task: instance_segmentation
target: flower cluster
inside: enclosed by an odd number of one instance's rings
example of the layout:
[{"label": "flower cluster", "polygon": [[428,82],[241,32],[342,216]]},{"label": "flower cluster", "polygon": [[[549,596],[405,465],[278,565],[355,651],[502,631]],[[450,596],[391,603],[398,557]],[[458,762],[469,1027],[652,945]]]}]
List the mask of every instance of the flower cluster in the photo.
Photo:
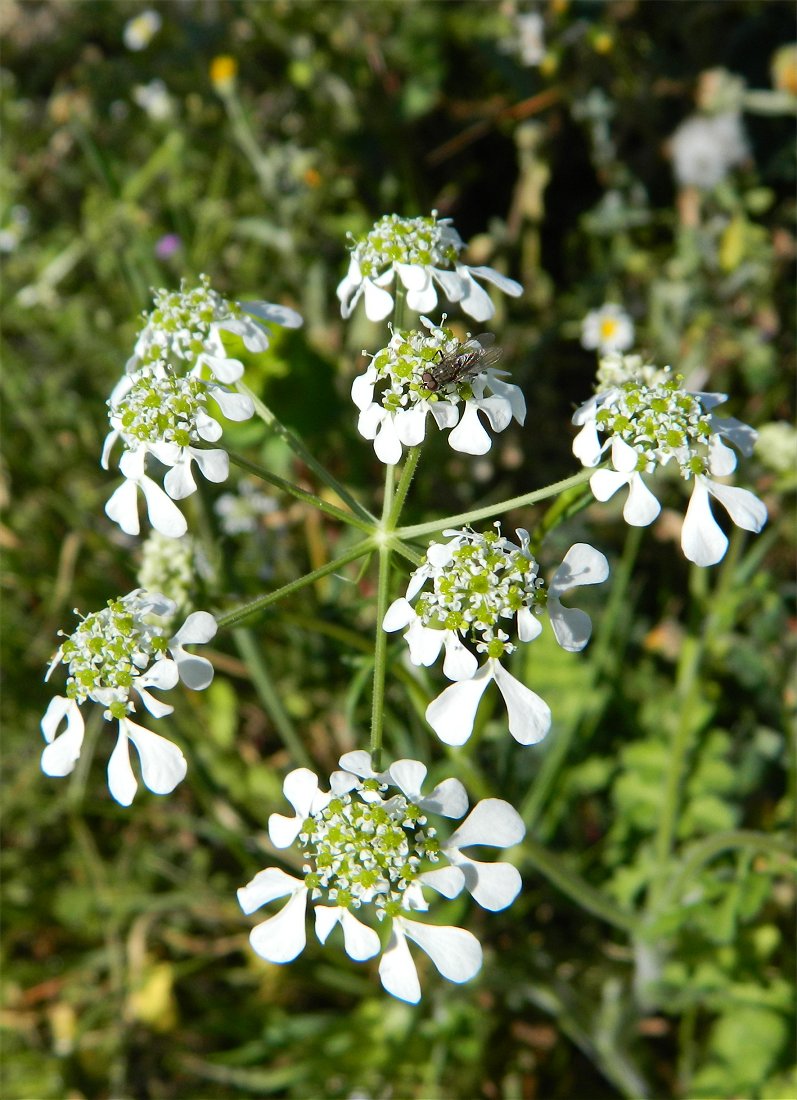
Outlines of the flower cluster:
[{"label": "flower cluster", "polygon": [[736,454],[725,443],[726,438],[744,454],[751,454],[756,438],[755,430],[733,418],[718,418],[712,410],[727,399],[723,394],[685,391],[682,377],[647,367],[645,376],[640,372],[637,358],[626,358],[627,379],[596,394],[576,411],[572,422],[580,427],[572,449],[585,467],[597,466],[609,450],[612,468],[597,469],[589,481],[596,499],[606,501],[625,485],[630,488],[623,513],[628,524],[645,527],[659,515],[660,505],[642,477],[672,463],[684,480],[692,482],[692,492],[682,528],[681,544],[687,558],[701,566],[713,565],[723,557],[729,541],[712,516],[710,495],[724,505],[735,525],[757,533],[767,520],[766,507],[751,491],[717,482],[714,478],[732,474],[737,464]]},{"label": "flower cluster", "polygon": [[[60,777],[71,773],[81,752],[85,726],[79,707],[89,700],[103,705],[105,720],[119,722],[118,740],[108,763],[108,783],[112,796],[123,805],[130,805],[138,787],[129,759],[130,741],[140,756],[143,782],[154,794],[170,793],[186,775],[186,762],[180,750],[172,743],[133,722],[130,715],[136,712],[135,696],[156,720],[174,709],[151,694],[152,690],[168,690],[180,680],[195,691],[208,687],[214,675],[210,661],[185,651],[185,646],[209,641],[216,633],[216,620],[206,611],[193,612],[173,635],[166,624],[175,616],[175,603],[159,594],[138,589],[109,603],[106,608],[84,617],[75,631],[64,640],[52,660],[46,680],[60,663],[67,669],[66,695],[53,697],[40,724],[47,744],[42,755],[42,769],[46,774]],[[66,730],[57,732],[65,720]]]},{"label": "flower cluster", "polygon": [[373,321],[384,320],[393,309],[393,297],[389,289],[397,277],[405,289],[407,305],[420,314],[436,308],[438,299],[437,286],[448,301],[458,303],[464,312],[479,322],[493,317],[494,307],[487,292],[476,282],[476,277],[489,282],[514,298],[522,293],[521,285],[486,266],[470,267],[458,262],[465,245],[448,218],[439,218],[434,210],[429,217],[404,218],[394,214],[383,216],[366,235],[354,242],[348,272],[337,288],[343,318],[349,317],[360,298],[364,296],[366,316]]},{"label": "flower cluster", "polygon": [[[462,745],[471,735],[478,703],[488,684],[494,679],[507,705],[509,732],[522,745],[537,743],[550,729],[551,711],[543,700],[504,669],[500,659],[516,649],[507,630],[514,625],[519,642],[530,642],[542,632],[539,617],[546,606],[555,638],[562,648],[574,652],[585,648],[591,632],[591,622],[585,612],[563,606],[561,596],[570,588],[602,582],[609,575],[605,556],[585,543],[572,546],[545,591],[537,563],[530,552],[528,532],[518,529],[519,546],[506,538],[497,530],[481,533],[465,530],[443,532],[450,541],[430,544],[423,564],[413,573],[405,596],[396,600],[388,609],[383,624],[385,631],[404,629],[412,663],[430,666],[445,649],[444,674],[455,682],[430,703],[425,716],[439,737],[447,744]],[[470,640],[477,653],[487,658],[480,667],[475,654],[462,643]],[[421,593],[428,581],[432,588]],[[409,602],[419,596],[414,607]]]},{"label": "flower cluster", "polygon": [[448,439],[452,449],[480,456],[491,448],[491,439],[479,419],[482,412],[495,432],[503,431],[513,418],[523,425],[526,411],[525,400],[519,387],[501,380],[506,373],[492,368],[500,353],[489,333],[463,343],[456,338],[451,329],[439,326],[423,316],[424,330],[395,330],[388,345],[375,355],[364,373],[356,378],[352,386],[352,399],[359,410],[358,429],[366,439],[373,439],[376,456],[387,465],[400,462],[403,446],[419,445],[425,437],[427,414],[442,429],[451,429]]},{"label": "flower cluster", "polygon": [[[106,504],[106,512],[127,534],[139,534],[138,491],[142,491],[152,526],[163,535],[179,539],[188,528],[184,517],[173,501],[183,499],[197,490],[191,469],[194,462],[205,478],[217,484],[226,480],[230,468],[226,451],[207,447],[221,438],[222,426],[209,410],[217,406],[223,416],[236,422],[251,418],[254,408],[250,398],[226,388],[240,379],[244,369],[241,361],[228,356],[222,338],[223,331],[240,338],[249,351],[260,352],[269,347],[267,334],[251,315],[294,328],[302,321],[292,310],[262,302],[235,303],[213,291],[205,275],[193,289],[184,283],[179,291],[156,290],[154,309],[146,318],[125,373],[108,400],[111,430],[105,440],[101,462],[107,470],[114,445],[120,439],[124,447],[118,466],[125,479]],[[146,472],[147,455],[168,468],[162,487]]]},{"label": "flower cluster", "polygon": [[[315,932],[323,944],[339,923],[347,955],[360,962],[380,954],[379,973],[384,989],[399,998],[416,1004],[421,995],[418,973],[406,941],[411,940],[427,953],[442,975],[457,984],[471,979],[481,967],[482,953],[478,939],[462,928],[427,924],[408,915],[428,911],[425,888],[451,900],[467,889],[481,907],[494,912],[508,907],[520,891],[521,877],[511,864],[478,862],[462,851],[476,844],[504,848],[520,843],[526,831],[516,810],[500,799],[483,799],[451,835],[441,838],[433,818],[461,819],[469,805],[464,786],[454,778],[444,780],[427,795],[421,793],[427,770],[418,760],[398,760],[383,773],[374,773],[366,751],[347,753],[340,760],[341,771],[332,773],[329,792],[320,789],[316,775],[307,769],[293,770],[284,781],[284,794],[296,812],[292,818],[273,813],[269,820],[269,837],[276,848],[285,849],[298,842],[303,861],[302,879],[271,866],[260,872],[237,893],[241,907],[248,914],[279,898],[289,898],[281,911],[252,928],[249,940],[257,954],[273,963],[286,963],[297,957],[306,945],[305,917],[308,899],[314,907]],[[362,919],[369,911],[386,932],[384,937]]]}]

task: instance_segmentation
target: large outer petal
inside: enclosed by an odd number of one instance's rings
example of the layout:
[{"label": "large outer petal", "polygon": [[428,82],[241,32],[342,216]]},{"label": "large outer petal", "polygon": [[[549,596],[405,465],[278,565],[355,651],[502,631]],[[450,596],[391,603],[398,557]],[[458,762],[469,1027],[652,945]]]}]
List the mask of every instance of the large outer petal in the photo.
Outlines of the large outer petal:
[{"label": "large outer petal", "polygon": [[244,913],[248,915],[264,905],[274,900],[297,892],[304,889],[303,881],[292,876],[277,867],[269,867],[257,873],[253,879],[244,887],[238,889],[237,896],[240,905]]},{"label": "large outer petal", "polygon": [[444,690],[426,709],[426,719],[437,735],[444,743],[457,746],[465,743],[471,735],[479,702],[488,684],[493,677],[493,671],[488,661],[475,675],[471,680],[456,682]]},{"label": "large outer petal", "polygon": [[393,298],[390,293],[366,277],[363,282],[366,317],[372,321],[380,321],[385,319],[393,308]]},{"label": "large outer petal", "polygon": [[130,480],[125,480],[114,492],[105,504],[105,514],[123,530],[127,535],[138,535],[140,531],[137,502],[137,484]]},{"label": "large outer petal", "polygon": [[457,852],[451,852],[449,857],[454,865],[463,872],[466,889],[483,909],[495,912],[506,908],[514,901],[522,887],[522,879],[517,869],[511,864],[502,862],[494,863],[480,862],[461,855]]},{"label": "large outer petal", "polygon": [[138,786],[130,761],[129,750],[129,741],[126,729],[120,721],[117,741],[108,763],[107,772],[108,785],[112,797],[122,805],[129,806],[132,802]]},{"label": "large outer petal", "polygon": [[576,543],[568,550],[561,564],[554,573],[549,588],[549,594],[558,597],[571,588],[600,583],[606,580],[609,574],[608,562],[604,554],[585,543]]},{"label": "large outer petal", "polygon": [[134,723],[128,718],[122,718],[120,722],[120,730],[124,725],[125,731],[137,750],[141,761],[142,778],[146,787],[155,794],[161,795],[171,793],[184,778],[187,772],[187,763],[180,749],[170,741]]},{"label": "large outer petal", "polygon": [[406,598],[402,597],[395,600],[388,608],[385,614],[382,624],[382,629],[387,632],[391,632],[402,629],[408,625],[417,618],[416,613]]},{"label": "large outer petal", "polygon": [[464,292],[459,302],[461,309],[477,321],[482,322],[491,318],[494,314],[494,306],[489,295],[472,277],[470,270],[463,265],[457,265],[456,272],[463,280]]},{"label": "large outer petal", "polygon": [[457,829],[442,846],[444,850],[465,848],[474,845],[484,845],[505,848],[519,843],[524,838],[526,830],[523,821],[515,809],[505,800],[490,798],[480,801]]},{"label": "large outer petal", "polygon": [[557,597],[550,595],[547,606],[551,625],[557,642],[561,648],[568,652],[578,652],[584,649],[590,639],[592,626],[590,616],[583,610],[565,607]]},{"label": "large outer petal", "polygon": [[497,660],[491,659],[488,663],[507,707],[510,734],[521,744],[527,745],[536,743],[543,739],[550,728],[551,720],[550,708],[542,699],[503,668]]},{"label": "large outer petal", "polygon": [[435,890],[443,896],[449,899],[457,897],[465,886],[465,875],[457,866],[448,866],[421,873],[416,881]]},{"label": "large outer petal", "polygon": [[734,486],[723,485],[706,478],[706,484],[709,491],[725,508],[735,525],[745,530],[757,533],[762,529],[767,520],[767,509],[763,502],[748,490]]},{"label": "large outer petal", "polygon": [[405,939],[404,933],[395,920],[388,945],[383,954],[379,964],[379,974],[384,988],[394,996],[413,1004],[418,1003],[421,997],[420,985],[416,968]]},{"label": "large outer petal", "polygon": [[387,414],[382,420],[374,439],[374,449],[378,458],[387,465],[396,465],[402,458],[402,445],[398,435],[394,416]]},{"label": "large outer petal", "polygon": [[187,523],[183,515],[165,492],[151,479],[145,476],[139,483],[146,500],[150,523],[159,533],[172,538],[179,538],[187,532]]},{"label": "large outer petal", "polygon": [[250,933],[250,944],[257,954],[268,961],[277,964],[290,962],[300,954],[306,945],[306,928],[305,924],[306,906],[308,893],[306,888],[300,887],[289,899],[287,903],[279,913],[254,927]]},{"label": "large outer petal", "polygon": [[303,318],[299,313],[291,308],[283,305],[262,300],[241,301],[239,304],[243,310],[265,322],[276,324],[284,328],[295,329],[303,326]]},{"label": "large outer petal", "polygon": [[399,916],[394,923],[400,924],[406,936],[413,941],[426,952],[440,973],[449,980],[458,984],[470,980],[481,968],[483,958],[481,946],[475,936],[463,929],[449,926],[428,925]]},{"label": "large outer petal", "polygon": [[693,489],[684,519],[681,535],[681,545],[687,559],[702,567],[718,563],[726,552],[728,540],[712,515],[706,479],[697,475],[694,480]]},{"label": "large outer petal", "polygon": [[479,419],[477,405],[472,401],[467,401],[459,423],[450,433],[448,439],[450,446],[461,453],[476,455],[481,455],[486,453],[490,450],[492,441]]},{"label": "large outer petal", "polygon": [[410,658],[413,664],[428,667],[435,662],[445,639],[445,631],[424,626],[420,618],[416,616],[409,626],[404,636],[409,648]]},{"label": "large outer petal", "polygon": [[[73,699],[57,696],[51,700],[41,721],[41,728],[43,735],[48,743],[42,753],[41,766],[44,773],[54,777],[62,777],[71,773],[80,754],[84,733],[84,722],[77,703]],[[65,717],[67,726],[65,731],[59,735],[56,731]]]},{"label": "large outer petal", "polygon": [[478,666],[477,658],[463,644],[455,631],[444,631],[445,660],[443,667],[444,676],[453,681],[459,681],[471,679],[476,673]]},{"label": "large outer petal", "polygon": [[376,955],[380,949],[380,941],[377,933],[359,920],[345,908],[316,905],[314,909],[316,934],[321,943],[325,943],[334,926],[340,922],[343,933],[346,953],[356,961],[363,961]]}]

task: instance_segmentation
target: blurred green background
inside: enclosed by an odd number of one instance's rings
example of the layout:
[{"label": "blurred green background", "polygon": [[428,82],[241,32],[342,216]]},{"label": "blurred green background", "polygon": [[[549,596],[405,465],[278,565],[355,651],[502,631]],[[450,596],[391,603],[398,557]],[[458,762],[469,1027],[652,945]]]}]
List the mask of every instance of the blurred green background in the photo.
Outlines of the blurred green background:
[{"label": "blurred green background", "polygon": [[[794,106],[797,101],[794,6],[773,0],[541,3],[543,45],[523,54],[518,17],[532,9],[512,2],[175,0],[169,3],[7,0],[0,10],[4,141],[0,233],[3,262],[3,768],[3,1097],[12,1100],[61,1098],[382,1097],[599,1100],[605,1097],[794,1098],[793,869],[778,847],[792,830],[794,659]],[[639,350],[683,372],[696,388],[730,393],[729,412],[766,431],[736,478],[767,500],[771,522],[756,539],[735,530],[725,562],[711,570],[690,569],[678,547],[679,485],[665,489],[667,507],[652,530],[628,533],[616,504],[589,508],[553,534],[541,556],[547,567],[580,538],[606,551],[614,572],[606,593],[592,594],[593,644],[576,658],[540,640],[514,669],[551,703],[555,725],[543,745],[521,751],[486,702],[468,748],[447,754],[424,725],[423,708],[442,680],[435,670],[407,671],[397,638],[385,720],[388,752],[426,759],[435,778],[456,772],[476,797],[498,792],[522,810],[534,844],[520,852],[526,889],[510,910],[490,917],[457,901],[450,912],[484,942],[486,967],[474,983],[456,988],[426,972],[422,1005],[412,1008],[382,993],[373,968],[313,942],[291,967],[272,967],[253,956],[234,891],[266,863],[268,813],[283,809],[281,779],[297,762],[284,746],[296,735],[321,776],[367,737],[374,578],[331,578],[213,644],[217,678],[207,694],[184,696],[164,725],[189,757],[189,778],[166,800],[142,791],[129,811],[112,802],[104,784],[110,734],[95,713],[78,769],[67,781],[41,775],[39,722],[51,693],[42,678],[61,628],[135,586],[142,550],[102,513],[115,481],[98,467],[108,396],[130,353],[150,289],[204,273],[234,299],[265,298],[300,309],[306,325],[247,362],[247,381],[335,473],[374,506],[383,476],[369,444],[357,438],[349,383],[386,336],[361,313],[342,323],[334,291],[347,266],[347,234],[361,234],[383,213],[451,215],[475,264],[488,263],[523,282],[523,298],[498,302],[492,327],[530,407],[525,429],[506,431],[482,460],[454,454],[439,437],[428,443],[406,515],[410,522],[536,488],[575,471],[569,415],[590,394],[596,358],[578,345],[582,317],[608,300],[621,301],[636,321]],[[234,605],[334,557],[348,536],[281,498],[245,538],[227,535],[213,506],[228,484],[189,501],[200,569],[187,603],[213,610]],[[742,113],[752,155],[709,193],[696,194],[673,181],[669,137],[689,114],[723,108]],[[283,445],[255,422],[229,429],[231,445],[287,476],[312,481]],[[661,871],[663,806],[668,789],[678,794],[672,853]],[[600,893],[577,899],[557,882],[558,867],[578,872]],[[143,45],[128,24],[149,10],[161,23]],[[742,82],[721,77],[719,105],[701,75],[721,67]],[[626,928],[603,918],[604,895],[630,916]],[[509,515],[504,528],[534,525],[539,513]]]}]

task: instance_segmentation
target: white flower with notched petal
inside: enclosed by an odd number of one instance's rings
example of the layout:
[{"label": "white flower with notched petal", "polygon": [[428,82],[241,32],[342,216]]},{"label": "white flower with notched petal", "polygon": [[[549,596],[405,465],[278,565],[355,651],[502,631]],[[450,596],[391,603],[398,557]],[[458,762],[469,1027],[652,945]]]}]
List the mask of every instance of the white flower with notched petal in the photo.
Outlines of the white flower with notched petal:
[{"label": "white flower with notched petal", "polygon": [[281,911],[252,928],[249,941],[258,955],[276,964],[296,959],[306,945],[305,917],[308,899],[313,903],[316,935],[323,944],[339,924],[347,954],[356,962],[375,957],[383,947],[377,931],[361,919],[369,911],[389,931],[378,969],[384,987],[394,996],[416,1004],[422,993],[407,939],[424,949],[442,975],[457,984],[471,979],[481,967],[482,953],[477,939],[464,929],[423,923],[408,915],[428,911],[425,887],[450,900],[466,888],[483,908],[494,911],[508,907],[522,887],[519,873],[511,864],[478,862],[462,852],[473,845],[507,848],[522,841],[526,828],[511,805],[499,799],[484,799],[449,837],[441,839],[429,821],[430,815],[459,820],[469,806],[464,786],[456,779],[443,780],[427,796],[422,793],[427,768],[416,760],[400,760],[381,773],[373,772],[367,752],[346,753],[330,780],[331,791],[321,791],[316,775],[307,769],[294,770],[285,778],[284,793],[295,811],[293,816],[274,814],[269,819],[269,838],[277,848],[287,848],[298,841],[304,858],[304,878],[298,879],[273,866],[262,871],[238,892],[239,904],[247,914],[276,899],[289,898]]},{"label": "white flower with notched petal", "polygon": [[428,414],[441,429],[451,429],[448,439],[452,448],[462,453],[480,455],[489,452],[492,441],[479,416],[483,413],[494,432],[503,431],[514,419],[523,425],[526,411],[525,401],[520,388],[501,379],[507,374],[492,367],[500,355],[500,349],[493,347],[493,334],[484,334],[463,343],[456,338],[450,329],[437,326],[424,316],[421,320],[427,330],[394,330],[389,345],[377,353],[364,373],[356,378],[352,386],[352,398],[359,410],[358,431],[367,439],[373,440],[376,455],[384,463],[392,465],[400,462],[404,446],[415,446],[424,441]]},{"label": "white flower with notched petal", "polygon": [[101,461],[103,468],[108,469],[110,455],[117,440],[121,440],[125,449],[119,465],[126,479],[106,504],[106,513],[129,534],[137,534],[139,530],[136,487],[141,488],[148,504],[150,521],[161,534],[178,538],[185,530],[185,521],[176,506],[165,505],[157,485],[145,475],[146,456],[150,455],[169,468],[163,485],[169,498],[182,499],[197,491],[191,468],[194,462],[208,480],[218,483],[227,479],[230,461],[225,450],[209,448],[206,444],[218,441],[222,434],[221,424],[208,413],[208,399],[212,398],[229,420],[242,421],[251,417],[254,409],[251,399],[194,376],[175,374],[165,359],[161,358],[123,377],[108,400],[111,429],[105,441]]},{"label": "white flower with notched petal", "polygon": [[[88,615],[58,649],[48,671],[47,681],[59,663],[67,667],[66,695],[53,697],[40,724],[46,743],[41,763],[44,774],[61,777],[71,773],[82,749],[84,724],[80,708],[88,699],[103,705],[105,720],[119,722],[118,739],[107,766],[110,794],[123,805],[130,805],[138,787],[129,758],[130,741],[138,751],[144,785],[155,794],[169,794],[186,775],[186,762],[179,747],[134,722],[129,715],[135,713],[134,694],[155,719],[171,713],[174,708],[152,695],[151,690],[168,690],[180,680],[195,691],[208,687],[214,675],[210,661],[185,651],[185,646],[209,641],[216,634],[216,620],[206,612],[193,612],[173,636],[163,623],[174,617],[175,604],[164,596],[139,589],[109,603],[105,609]],[[66,730],[58,732],[65,720]]]},{"label": "white flower with notched petal", "polygon": [[686,557],[702,567],[718,563],[724,555],[729,542],[711,514],[710,495],[724,505],[735,525],[752,532],[760,531],[767,519],[766,506],[750,491],[720,483],[713,479],[731,474],[736,466],[736,454],[723,441],[727,439],[745,455],[751,454],[757,432],[734,418],[718,418],[712,410],[727,399],[723,393],[692,393],[683,389],[683,376],[670,377],[669,368],[656,379],[634,374],[630,366],[630,378],[595,395],[577,410],[572,421],[581,428],[573,443],[573,451],[585,467],[597,466],[606,452],[610,453],[612,469],[596,469],[589,482],[596,499],[606,501],[625,485],[630,489],[622,514],[631,526],[646,526],[656,520],[661,506],[641,475],[653,475],[657,469],[673,461],[685,481],[692,481],[692,492],[682,529],[681,544]]},{"label": "white flower with notched petal", "polygon": [[355,241],[347,274],[337,288],[343,318],[349,318],[360,297],[364,296],[366,314],[370,320],[377,321],[385,319],[394,307],[391,288],[397,276],[405,289],[408,307],[419,313],[430,312],[437,306],[439,286],[445,299],[459,304],[464,312],[478,321],[488,320],[494,313],[494,306],[487,292],[476,282],[476,277],[491,283],[513,298],[523,293],[521,285],[488,267],[470,267],[458,262],[465,245],[449,219],[439,219],[434,211],[430,217],[403,218],[395,214],[383,216],[367,235]]},{"label": "white flower with notched petal", "polygon": [[601,353],[624,351],[631,347],[634,341],[634,326],[630,317],[620,306],[609,303],[597,310],[589,311],[582,323],[581,345],[588,350],[597,350]]},{"label": "white flower with notched petal", "polygon": [[[382,627],[388,631],[404,629],[412,663],[429,666],[445,649],[444,674],[455,682],[427,707],[426,718],[441,740],[450,745],[462,745],[471,735],[478,704],[488,684],[494,679],[507,705],[509,732],[522,745],[538,743],[550,729],[551,713],[548,704],[504,669],[500,659],[516,650],[506,630],[514,623],[519,641],[528,643],[541,633],[539,616],[545,605],[558,644],[572,653],[585,648],[591,633],[591,621],[584,611],[564,607],[560,597],[572,587],[603,582],[609,574],[605,556],[585,543],[572,546],[544,592],[537,562],[530,553],[528,532],[518,529],[519,546],[502,536],[497,522],[495,532],[447,531],[450,541],[444,544],[431,543],[424,563],[413,573],[405,597],[397,599],[388,609]],[[463,639],[474,642],[476,651],[488,658],[480,668],[477,657],[463,643]],[[429,580],[433,588],[421,592]]]},{"label": "white flower with notched petal", "polygon": [[224,332],[240,337],[249,352],[263,352],[269,347],[269,339],[261,322],[272,323],[289,328],[301,327],[302,317],[290,308],[262,301],[238,302],[227,299],[211,288],[209,278],[201,274],[198,286],[191,288],[184,279],[180,291],[154,290],[154,309],[148,314],[144,314],[145,324],[138,336],[133,356],[128,363],[128,372],[133,373],[142,366],[165,359],[177,373],[190,372],[202,376],[205,368],[221,383],[232,384],[241,378],[244,368],[240,361],[228,356],[222,338]]}]

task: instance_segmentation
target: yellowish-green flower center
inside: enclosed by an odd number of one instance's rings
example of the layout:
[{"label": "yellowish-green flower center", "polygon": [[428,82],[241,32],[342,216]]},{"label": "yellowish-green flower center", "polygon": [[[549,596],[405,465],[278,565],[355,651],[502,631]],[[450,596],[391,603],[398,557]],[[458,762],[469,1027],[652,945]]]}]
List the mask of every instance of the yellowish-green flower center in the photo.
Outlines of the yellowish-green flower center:
[{"label": "yellowish-green flower center", "polygon": [[363,275],[368,278],[375,278],[395,263],[449,269],[455,265],[463,245],[455,231],[444,221],[440,222],[435,215],[428,217],[403,218],[395,214],[382,216],[367,235],[355,243],[354,252]]}]

